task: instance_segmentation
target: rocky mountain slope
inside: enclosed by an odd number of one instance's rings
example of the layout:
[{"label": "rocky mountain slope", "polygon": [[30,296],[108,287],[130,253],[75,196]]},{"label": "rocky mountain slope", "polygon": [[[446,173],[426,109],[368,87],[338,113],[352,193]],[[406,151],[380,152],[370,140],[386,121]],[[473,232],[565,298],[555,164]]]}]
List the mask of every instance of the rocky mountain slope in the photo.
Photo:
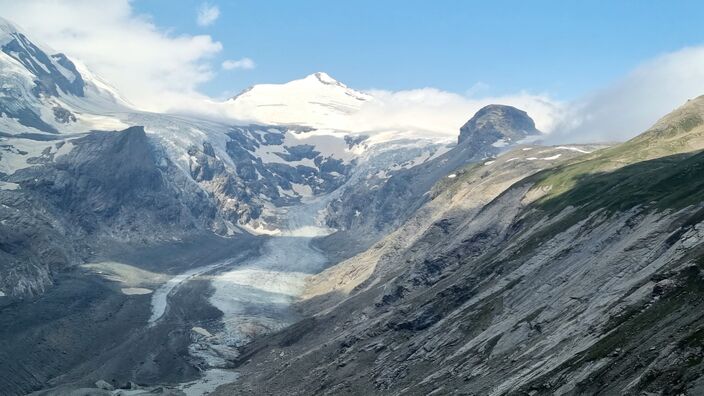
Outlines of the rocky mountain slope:
[{"label": "rocky mountain slope", "polygon": [[221,389],[221,393],[341,394],[346,393],[422,394],[698,394],[704,390],[701,339],[702,267],[702,158],[700,142],[704,97],[699,97],[659,121],[652,129],[624,144],[591,152],[594,147],[516,148],[488,164],[472,166],[435,186],[430,200],[398,230],[371,249],[311,278],[306,299],[299,304],[309,317],[275,335],[258,340],[248,346],[238,368],[242,380]]},{"label": "rocky mountain slope", "polygon": [[[286,219],[278,218],[279,208],[333,192],[360,171],[394,166],[424,159],[441,149],[442,145],[424,140],[407,140],[372,145],[365,137],[341,131],[322,130],[306,125],[282,125],[280,118],[268,117],[269,124],[251,124],[244,120],[211,120],[175,115],[148,113],[132,108],[114,89],[68,57],[36,43],[8,21],[0,20],[0,114],[0,199],[2,206],[3,241],[0,252],[7,265],[0,266],[0,290],[6,297],[21,298],[42,293],[59,270],[85,261],[112,241],[151,244],[197,234],[212,234],[231,238],[244,233],[278,234]],[[364,101],[367,97],[320,73],[286,86],[300,93],[301,83],[310,97],[281,96],[292,107],[312,105],[327,109],[345,100]],[[258,87],[239,99],[266,106],[260,90],[279,90],[278,86]]]}]

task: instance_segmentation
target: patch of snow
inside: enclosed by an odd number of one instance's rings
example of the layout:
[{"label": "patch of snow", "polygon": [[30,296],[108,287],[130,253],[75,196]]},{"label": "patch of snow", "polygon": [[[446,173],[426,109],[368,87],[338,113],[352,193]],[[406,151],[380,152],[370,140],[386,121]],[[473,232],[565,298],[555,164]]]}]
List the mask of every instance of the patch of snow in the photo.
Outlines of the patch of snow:
[{"label": "patch of snow", "polygon": [[145,288],[133,287],[129,287],[127,288],[123,288],[122,287],[121,292],[126,295],[143,295],[150,294],[154,291],[153,290]]},{"label": "patch of snow", "polygon": [[557,149],[569,150],[587,154],[587,153],[591,153],[591,151],[584,150],[576,147],[568,146],[558,146]]},{"label": "patch of snow", "polygon": [[20,185],[16,183],[0,181],[0,190],[16,190],[20,188]]},{"label": "patch of snow", "polygon": [[538,135],[529,135],[515,143],[519,145],[524,144],[529,144],[534,143],[542,139],[544,135],[540,134],[536,134]]},{"label": "patch of snow", "polygon": [[543,160],[554,160],[559,158],[563,154],[559,154],[560,153],[553,155],[553,156],[541,158]]},{"label": "patch of snow", "polygon": [[[282,187],[277,185],[277,189],[280,196],[292,197],[296,197],[296,194],[292,191],[283,189]],[[266,198],[264,197],[263,197],[264,199]]]},{"label": "patch of snow", "polygon": [[34,165],[27,163],[29,158],[41,156],[42,152],[47,148],[52,148],[53,142],[38,141],[27,139],[14,139],[10,138],[2,143],[6,146],[2,153],[2,157],[0,160],[0,172],[8,174],[13,174],[16,170],[27,168]]},{"label": "patch of snow", "polygon": [[213,335],[207,330],[201,327],[199,327],[195,326],[197,327],[192,327],[192,329],[191,330],[197,333],[206,337],[213,337]]},{"label": "patch of snow", "polygon": [[54,157],[55,159],[63,155],[67,154],[72,150],[74,146],[72,142],[67,140],[63,142],[63,143],[59,149],[54,153]]},{"label": "patch of snow", "polygon": [[80,114],[75,114],[77,119],[83,130],[88,129],[92,130],[113,131],[123,130],[129,127],[125,122],[116,117],[104,115],[82,113]]},{"label": "patch of snow", "polygon": [[313,195],[313,191],[311,187],[307,185],[296,183],[292,183],[292,188],[295,193],[302,197],[312,197]]},{"label": "patch of snow", "polygon": [[485,166],[490,165],[496,162],[495,160],[490,160],[492,161],[488,161],[484,163]]},{"label": "patch of snow", "polygon": [[510,141],[507,139],[500,139],[493,143],[491,146],[499,148],[504,147],[505,147],[510,144]]},{"label": "patch of snow", "polygon": [[453,173],[453,174],[448,175],[448,176],[446,177],[451,179],[456,177],[457,175]]},{"label": "patch of snow", "polygon": [[248,224],[240,224],[239,226],[246,230],[248,232],[254,235],[268,235],[272,236],[275,235],[279,235],[283,232],[277,228],[270,229],[261,224],[254,224],[256,225]]}]

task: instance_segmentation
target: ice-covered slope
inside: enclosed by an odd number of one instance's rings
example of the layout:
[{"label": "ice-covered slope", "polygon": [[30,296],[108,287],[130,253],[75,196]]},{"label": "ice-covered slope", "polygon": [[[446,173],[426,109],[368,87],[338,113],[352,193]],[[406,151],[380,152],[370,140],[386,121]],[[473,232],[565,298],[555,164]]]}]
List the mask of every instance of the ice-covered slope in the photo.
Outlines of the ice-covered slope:
[{"label": "ice-covered slope", "polygon": [[6,133],[36,132],[57,133],[77,132],[93,129],[104,129],[122,125],[108,114],[124,109],[126,105],[114,89],[86,70],[82,65],[78,65],[61,53],[57,53],[45,46],[33,42],[13,24],[0,18],[0,114],[0,128]]}]

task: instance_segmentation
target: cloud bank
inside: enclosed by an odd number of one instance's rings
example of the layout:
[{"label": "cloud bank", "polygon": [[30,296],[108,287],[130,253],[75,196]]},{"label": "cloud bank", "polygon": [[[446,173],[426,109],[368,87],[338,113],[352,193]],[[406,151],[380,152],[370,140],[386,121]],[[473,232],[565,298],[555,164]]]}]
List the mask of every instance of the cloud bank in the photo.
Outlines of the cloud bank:
[{"label": "cloud bank", "polygon": [[606,142],[626,140],[644,131],[655,123],[658,119],[690,99],[704,94],[704,47],[692,47],[659,56],[644,63],[619,80],[570,104],[555,122],[554,131],[549,141],[560,142]]}]

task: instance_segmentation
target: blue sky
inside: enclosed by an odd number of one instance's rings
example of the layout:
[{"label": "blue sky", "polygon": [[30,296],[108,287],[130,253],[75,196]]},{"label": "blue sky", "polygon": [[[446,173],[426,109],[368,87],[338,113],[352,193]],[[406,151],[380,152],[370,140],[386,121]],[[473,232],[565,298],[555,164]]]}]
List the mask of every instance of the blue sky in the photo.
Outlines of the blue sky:
[{"label": "blue sky", "polygon": [[213,79],[199,88],[213,97],[236,92],[255,83],[284,82],[318,71],[324,71],[353,87],[395,90],[429,87],[465,94],[470,90],[479,95],[499,95],[522,90],[545,93],[562,100],[570,100],[618,78],[643,61],[660,54],[704,42],[704,30],[697,21],[704,19],[704,1],[435,1],[399,0],[373,1],[225,1],[209,1],[220,10],[220,17],[209,26],[198,26],[195,15],[203,2],[196,0],[136,0],[131,3],[136,13],[148,15],[156,25],[175,34],[206,34],[223,44],[223,50],[214,56],[215,65],[226,59],[250,58],[257,64],[253,70],[219,70]]}]

